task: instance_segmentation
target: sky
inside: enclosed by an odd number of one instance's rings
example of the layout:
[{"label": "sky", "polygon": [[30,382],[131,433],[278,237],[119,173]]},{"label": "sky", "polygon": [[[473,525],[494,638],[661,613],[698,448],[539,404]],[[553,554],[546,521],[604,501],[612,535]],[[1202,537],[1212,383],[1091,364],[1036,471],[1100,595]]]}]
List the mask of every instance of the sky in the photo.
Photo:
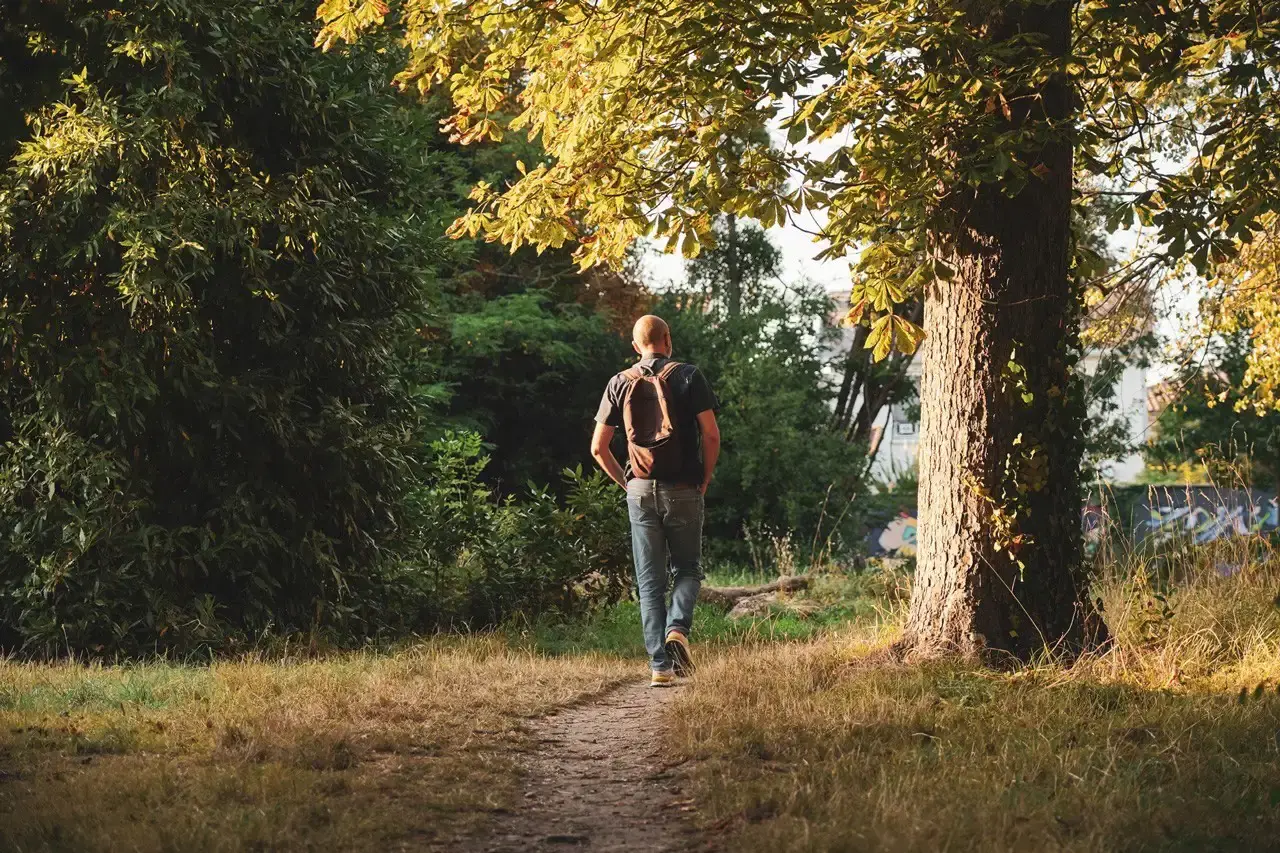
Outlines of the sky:
[{"label": "sky", "polygon": [[[768,229],[767,233],[782,253],[783,275],[784,280],[808,280],[821,285],[828,291],[848,289],[850,279],[848,262],[844,260],[818,261],[813,258],[828,245],[825,241],[814,243],[812,232],[818,229],[806,213],[799,224],[788,224]],[[654,284],[661,285],[682,279],[685,261],[679,254],[663,254],[656,243],[646,257],[644,267]]]},{"label": "sky", "polygon": [[[768,229],[768,234],[782,254],[784,280],[807,280],[820,285],[829,292],[844,290],[849,287],[850,276],[848,260],[817,261],[813,258],[827,245],[825,241],[815,243],[812,237],[818,226],[807,212],[798,222]],[[1189,281],[1180,286],[1166,286],[1157,295],[1155,309],[1158,316],[1156,330],[1163,341],[1177,341],[1183,336],[1183,330],[1196,326],[1195,315],[1201,289],[1197,282]],[[643,262],[647,279],[658,287],[683,279],[685,260],[678,254],[664,254],[656,243],[652,245]],[[1148,370],[1148,383],[1154,383],[1168,378],[1177,370],[1178,364],[1174,357],[1160,355]],[[1131,252],[1140,240],[1140,235],[1133,231],[1121,231],[1111,235],[1110,241],[1117,256],[1123,258]]]}]

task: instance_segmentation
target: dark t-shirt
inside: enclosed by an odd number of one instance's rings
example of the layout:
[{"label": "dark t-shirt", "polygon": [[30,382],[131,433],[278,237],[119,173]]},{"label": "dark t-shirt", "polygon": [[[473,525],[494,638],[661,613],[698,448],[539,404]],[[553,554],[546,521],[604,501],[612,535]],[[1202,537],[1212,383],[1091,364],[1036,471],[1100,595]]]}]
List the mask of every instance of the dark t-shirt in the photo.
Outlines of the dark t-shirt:
[{"label": "dark t-shirt", "polygon": [[[682,475],[677,482],[682,485],[700,485],[703,478],[700,431],[697,422],[697,415],[703,412],[718,410],[719,404],[706,378],[696,367],[690,364],[682,364],[668,379],[668,385],[673,399],[676,431],[680,438],[683,456]],[[608,383],[595,418],[597,422],[620,430],[624,428],[622,404],[628,382],[621,372]],[[641,359],[637,364],[658,373],[671,360],[664,356]],[[630,481],[633,477],[629,462],[625,465],[626,479]]]}]

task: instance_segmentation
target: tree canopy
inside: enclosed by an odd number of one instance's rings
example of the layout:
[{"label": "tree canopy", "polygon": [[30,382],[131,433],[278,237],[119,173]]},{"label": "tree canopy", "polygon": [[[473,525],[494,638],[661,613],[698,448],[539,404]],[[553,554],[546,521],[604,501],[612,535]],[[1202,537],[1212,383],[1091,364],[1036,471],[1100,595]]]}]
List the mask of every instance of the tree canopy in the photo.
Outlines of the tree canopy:
[{"label": "tree canopy", "polygon": [[[452,232],[538,249],[572,244],[579,264],[618,263],[637,236],[653,234],[692,257],[714,238],[715,214],[748,215],[767,227],[804,211],[819,217],[824,257],[855,256],[849,321],[869,326],[863,343],[877,359],[915,349],[925,333],[910,312],[921,298],[937,343],[927,351],[922,389],[921,566],[905,643],[912,648],[1003,649],[1025,658],[1043,645],[1081,647],[1097,621],[1073,567],[1079,564],[1078,489],[1082,395],[1070,375],[1079,355],[1077,285],[1072,284],[1070,208],[1086,192],[1102,201],[1110,226],[1138,220],[1158,234],[1147,267],[1187,260],[1202,272],[1230,258],[1277,206],[1276,74],[1280,55],[1280,6],[1235,0],[1169,3],[1152,0],[859,0],[822,4],[784,0],[761,4],[530,0],[323,0],[319,44],[327,49],[390,23],[410,53],[397,85],[423,93],[446,87],[455,107],[445,124],[459,141],[475,142],[523,132],[541,143],[547,157],[519,164],[520,178],[503,187],[480,182]],[[786,133],[782,145],[761,127]]]},{"label": "tree canopy", "polygon": [[[972,25],[990,11],[982,0],[736,3],[558,2],[324,0],[320,43],[327,48],[390,21],[411,51],[397,84],[425,92],[442,84],[455,100],[448,127],[463,142],[497,138],[522,130],[543,144],[547,158],[524,164],[521,178],[508,186],[476,185],[476,206],[456,227],[516,247],[573,244],[582,265],[621,258],[636,236],[653,233],[692,256],[714,237],[714,211],[751,215],[767,227],[803,210],[821,214],[830,258],[861,251],[852,304],[855,319],[880,315],[868,340],[870,347],[913,349],[920,332],[893,307],[950,272],[927,252],[931,235],[946,230],[950,196],[957,187],[996,183],[1011,195],[1048,168],[1034,156],[1052,133],[1075,139],[1079,173],[1103,176],[1112,224],[1139,220],[1159,230],[1159,260],[1189,257],[1202,272],[1230,256],[1277,204],[1280,98],[1274,78],[1280,65],[1280,10],[1272,2],[1105,0],[1071,3],[1075,38],[1065,56],[1042,50],[1033,32],[992,33]],[[1059,124],[1010,124],[1006,119],[1055,75],[1071,79],[1082,110]],[[785,128],[786,146],[752,133],[763,123]],[[1030,7],[1064,4],[1018,0]]]}]

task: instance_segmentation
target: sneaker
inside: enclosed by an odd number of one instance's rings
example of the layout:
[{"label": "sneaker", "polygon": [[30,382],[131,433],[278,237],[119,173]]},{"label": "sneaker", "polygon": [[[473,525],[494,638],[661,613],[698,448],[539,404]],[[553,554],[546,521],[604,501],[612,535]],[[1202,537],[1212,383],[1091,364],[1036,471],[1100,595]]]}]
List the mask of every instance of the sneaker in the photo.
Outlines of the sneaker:
[{"label": "sneaker", "polygon": [[670,670],[652,670],[650,687],[666,687],[672,685],[675,680],[674,673]]},{"label": "sneaker", "polygon": [[665,645],[665,651],[668,658],[673,664],[675,674],[679,676],[688,676],[693,674],[695,668],[691,656],[688,640],[682,632],[675,630],[670,630],[666,638]]}]

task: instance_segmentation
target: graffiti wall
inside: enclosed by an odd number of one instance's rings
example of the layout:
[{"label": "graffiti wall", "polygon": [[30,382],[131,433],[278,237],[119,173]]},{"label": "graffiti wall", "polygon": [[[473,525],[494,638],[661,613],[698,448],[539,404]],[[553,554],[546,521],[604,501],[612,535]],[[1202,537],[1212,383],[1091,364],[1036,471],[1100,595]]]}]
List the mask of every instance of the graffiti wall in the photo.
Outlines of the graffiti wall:
[{"label": "graffiti wall", "polygon": [[[1260,491],[1219,489],[1207,487],[1144,487],[1119,490],[1105,501],[1092,502],[1083,506],[1081,519],[1086,551],[1092,552],[1109,532],[1129,533],[1135,540],[1155,544],[1180,538],[1200,544],[1229,536],[1273,533],[1280,530],[1280,509],[1276,495]],[[873,528],[867,539],[867,552],[873,556],[909,557],[916,554],[917,532],[916,510],[905,509],[888,521]]]},{"label": "graffiti wall", "polygon": [[1280,525],[1276,496],[1261,492],[1244,490],[1221,490],[1211,487],[1191,487],[1187,488],[1153,488],[1134,513],[1134,532],[1136,539],[1160,541],[1179,538],[1201,543],[1235,535],[1274,532]]},{"label": "graffiti wall", "polygon": [[917,523],[914,511],[901,513],[882,527],[873,530],[868,543],[869,554],[881,556],[904,557],[914,556],[916,552],[916,541]]}]

